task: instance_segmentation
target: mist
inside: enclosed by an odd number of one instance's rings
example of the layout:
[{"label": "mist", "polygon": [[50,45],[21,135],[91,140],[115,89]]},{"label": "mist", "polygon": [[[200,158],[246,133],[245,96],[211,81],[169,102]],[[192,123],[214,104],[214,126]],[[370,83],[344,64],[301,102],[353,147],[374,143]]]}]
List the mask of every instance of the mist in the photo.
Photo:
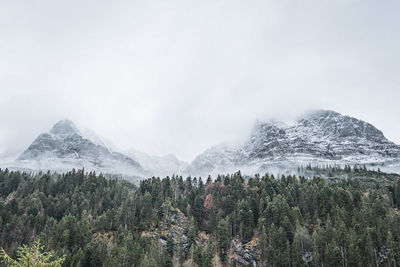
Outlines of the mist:
[{"label": "mist", "polygon": [[120,148],[133,148],[155,155],[174,154],[182,160],[191,161],[195,156],[209,147],[224,142],[239,142],[250,132],[255,120],[289,120],[311,109],[331,109],[369,122],[384,132],[385,137],[400,144],[399,103],[400,36],[392,33],[400,32],[399,1],[266,1],[219,1],[111,1],[1,1],[0,7],[0,153],[20,153],[42,132],[48,131],[54,123],[67,117],[83,128],[89,128],[110,139]]}]

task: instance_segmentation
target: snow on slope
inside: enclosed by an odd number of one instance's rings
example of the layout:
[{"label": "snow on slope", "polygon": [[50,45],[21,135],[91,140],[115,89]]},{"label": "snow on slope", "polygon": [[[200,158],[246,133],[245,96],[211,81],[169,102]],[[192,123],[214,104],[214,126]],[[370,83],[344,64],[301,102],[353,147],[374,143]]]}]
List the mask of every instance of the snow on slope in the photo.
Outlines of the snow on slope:
[{"label": "snow on slope", "polygon": [[0,160],[0,166],[23,170],[48,170],[65,171],[75,168],[83,168],[99,172],[144,178],[154,176],[165,176],[174,174],[204,176],[209,174],[230,173],[240,170],[244,173],[250,174],[267,171],[277,173],[291,173],[296,170],[298,165],[326,165],[363,164],[379,168],[386,171],[400,172],[400,146],[386,139],[382,132],[369,123],[331,111],[321,110],[306,114],[293,123],[287,124],[280,122],[256,122],[254,127],[249,137],[244,143],[237,145],[221,145],[210,148],[198,156],[189,164],[179,160],[174,155],[160,156],[154,156],[132,149],[125,151],[116,148],[111,141],[100,137],[90,130],[79,130],[70,120],[64,120],[55,124],[51,130],[38,136],[25,152],[21,154],[17,160],[11,157],[5,157]]},{"label": "snow on slope", "polygon": [[80,168],[84,167],[87,171],[94,171],[106,173],[119,174],[127,175],[132,177],[139,176],[148,175],[139,163],[121,153],[109,150],[98,137],[93,142],[94,134],[91,133],[90,139],[84,134],[69,120],[63,120],[56,123],[50,131],[39,135],[28,148],[19,157],[10,167],[18,169],[29,170],[45,170],[66,171],[75,168]]},{"label": "snow on slope", "polygon": [[153,156],[131,149],[126,152],[118,148],[109,140],[96,134],[95,132],[89,129],[81,130],[71,120],[61,120],[54,125],[50,131],[39,135],[33,142],[17,159],[9,157],[0,159],[0,166],[24,171],[49,170],[64,172],[76,168],[80,168],[84,167],[87,171],[93,171],[111,174],[119,174],[130,177],[139,178],[145,178],[153,176],[164,176],[176,174],[181,174],[188,164],[179,160],[172,154],[164,156]]},{"label": "snow on slope", "polygon": [[125,151],[125,154],[129,156],[133,159],[137,161],[142,165],[144,169],[148,170],[153,176],[160,177],[172,176],[174,174],[182,174],[185,169],[188,165],[188,163],[181,161],[174,155],[170,154],[163,156],[157,156],[149,155],[145,153],[132,149]]},{"label": "snow on slope", "polygon": [[254,127],[249,138],[242,144],[237,147],[221,146],[214,147],[197,156],[185,171],[192,175],[202,175],[233,172],[239,169],[247,173],[262,172],[268,170],[277,170],[285,171],[297,168],[297,166],[310,164],[314,165],[335,164],[341,165],[348,164],[384,165],[393,170],[399,167],[400,147],[385,138],[382,132],[369,123],[347,116],[342,115],[333,111],[319,110],[304,115],[292,124],[285,124],[281,122],[257,122]]}]

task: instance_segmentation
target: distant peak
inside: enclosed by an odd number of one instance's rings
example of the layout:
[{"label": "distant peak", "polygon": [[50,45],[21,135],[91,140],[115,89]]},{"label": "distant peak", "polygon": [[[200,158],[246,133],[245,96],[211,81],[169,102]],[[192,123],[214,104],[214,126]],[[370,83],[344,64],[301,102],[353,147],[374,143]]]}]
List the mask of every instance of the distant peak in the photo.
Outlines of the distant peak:
[{"label": "distant peak", "polygon": [[314,110],[312,110],[307,113],[307,114],[312,115],[325,115],[330,114],[335,115],[339,115],[341,114],[337,112],[332,110],[318,109]]},{"label": "distant peak", "polygon": [[273,119],[271,119],[264,121],[257,119],[254,124],[254,128],[257,128],[262,127],[266,125],[280,127],[285,127],[286,125],[287,124],[282,121]]},{"label": "distant peak", "polygon": [[69,135],[70,134],[79,133],[79,131],[78,129],[72,121],[68,119],[64,119],[59,121],[54,125],[50,131],[50,133],[57,134]]},{"label": "distant peak", "polygon": [[342,116],[341,114],[335,111],[331,110],[317,109],[318,110],[313,110],[309,111],[302,115],[300,119],[305,119],[309,118],[318,117],[338,116]]}]

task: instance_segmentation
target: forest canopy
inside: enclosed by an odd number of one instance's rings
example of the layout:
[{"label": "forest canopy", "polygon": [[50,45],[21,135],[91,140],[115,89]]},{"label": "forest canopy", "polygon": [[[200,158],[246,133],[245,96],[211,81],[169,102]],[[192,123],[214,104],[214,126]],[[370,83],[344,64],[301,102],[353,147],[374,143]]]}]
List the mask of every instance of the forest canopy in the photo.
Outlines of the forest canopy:
[{"label": "forest canopy", "polygon": [[220,175],[214,179],[206,178],[173,176],[161,179],[155,177],[141,181],[139,186],[123,180],[113,179],[80,170],[73,170],[64,174],[50,173],[30,174],[16,171],[0,170],[0,245],[9,256],[16,259],[19,246],[36,244],[46,251],[52,251],[52,256],[62,259],[62,266],[179,266],[184,264],[194,266],[232,265],[283,266],[395,266],[400,263],[400,181],[397,175],[346,166],[346,168],[304,168],[304,172],[318,172],[319,176],[308,178],[295,175],[276,178],[272,175],[243,176],[240,172],[230,175]]}]

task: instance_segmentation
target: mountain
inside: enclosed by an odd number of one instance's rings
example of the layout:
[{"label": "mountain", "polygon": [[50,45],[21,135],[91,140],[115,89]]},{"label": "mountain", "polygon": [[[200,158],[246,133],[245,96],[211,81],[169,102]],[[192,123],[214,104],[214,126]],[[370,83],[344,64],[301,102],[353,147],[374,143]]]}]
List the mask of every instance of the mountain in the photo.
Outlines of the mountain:
[{"label": "mountain", "polygon": [[174,174],[182,174],[188,165],[188,163],[180,160],[174,155],[170,154],[163,156],[159,156],[147,155],[149,154],[133,149],[129,149],[131,150],[124,151],[124,153],[141,164],[143,168],[151,173],[152,175],[160,177],[171,176]]},{"label": "mountain", "polygon": [[214,147],[197,156],[186,170],[187,173],[194,175],[223,172],[230,172],[240,169],[249,170],[250,172],[266,170],[277,168],[288,169],[302,165],[311,164],[315,165],[322,164],[364,164],[371,165],[398,162],[400,155],[400,147],[387,139],[382,132],[369,123],[329,110],[318,110],[306,114],[291,124],[285,124],[281,122],[256,122],[250,136],[243,144],[236,146],[230,146],[222,145]]},{"label": "mountain", "polygon": [[237,170],[236,166],[240,166],[237,161],[238,149],[224,144],[222,144],[210,148],[196,157],[191,163],[184,171],[186,173],[190,175],[200,175],[217,174],[220,170],[220,173],[228,172]]},{"label": "mountain", "polygon": [[7,160],[2,166],[13,167],[25,170],[49,170],[65,171],[74,168],[83,168],[100,172],[139,177],[164,176],[175,174],[194,175],[203,175],[235,172],[239,169],[248,174],[267,171],[275,173],[293,172],[300,165],[327,165],[364,164],[368,166],[379,166],[382,170],[399,172],[400,168],[400,147],[387,139],[381,131],[369,123],[330,110],[318,110],[304,115],[295,121],[289,124],[273,121],[257,121],[249,136],[243,143],[236,145],[220,145],[212,147],[199,155],[189,164],[178,160],[174,155],[160,156],[154,156],[132,149],[126,151],[118,149],[107,139],[100,137],[90,130],[80,131],[71,120],[63,120],[56,123],[50,131],[39,135],[29,147],[14,161]]},{"label": "mountain", "polygon": [[91,132],[90,137],[78,129],[71,120],[61,120],[55,124],[49,132],[40,134],[26,150],[21,154],[17,160],[18,166],[29,169],[38,170],[48,170],[48,169],[61,171],[84,167],[88,170],[93,170],[108,173],[114,173],[139,176],[145,173],[141,165],[136,161],[121,153],[112,151],[98,138]]}]

